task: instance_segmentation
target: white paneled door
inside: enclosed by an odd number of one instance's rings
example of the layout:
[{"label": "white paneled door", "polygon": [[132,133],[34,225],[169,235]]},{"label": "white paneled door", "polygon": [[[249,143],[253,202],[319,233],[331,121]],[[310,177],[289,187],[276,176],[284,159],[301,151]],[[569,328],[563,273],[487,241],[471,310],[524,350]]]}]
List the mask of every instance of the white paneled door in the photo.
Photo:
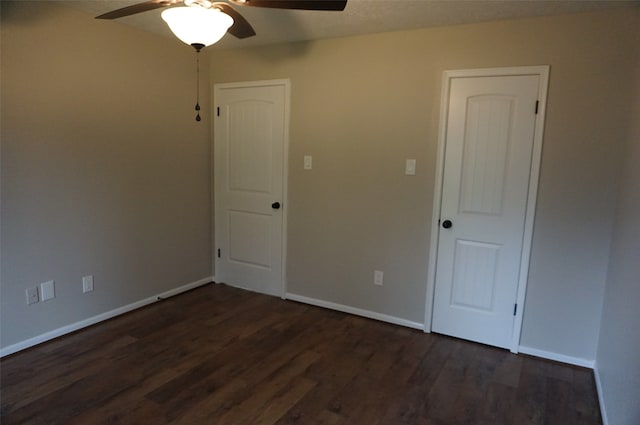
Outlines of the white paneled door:
[{"label": "white paneled door", "polygon": [[216,85],[214,89],[215,115],[214,119],[215,231],[215,276],[217,281],[268,294],[282,296],[284,292],[284,245],[285,173],[287,123],[288,81],[279,80],[270,82]]},{"label": "white paneled door", "polygon": [[513,336],[529,191],[540,82],[540,75],[508,75],[501,76],[463,77],[450,79],[444,155],[444,160],[432,323],[432,331],[505,348],[511,348]]}]

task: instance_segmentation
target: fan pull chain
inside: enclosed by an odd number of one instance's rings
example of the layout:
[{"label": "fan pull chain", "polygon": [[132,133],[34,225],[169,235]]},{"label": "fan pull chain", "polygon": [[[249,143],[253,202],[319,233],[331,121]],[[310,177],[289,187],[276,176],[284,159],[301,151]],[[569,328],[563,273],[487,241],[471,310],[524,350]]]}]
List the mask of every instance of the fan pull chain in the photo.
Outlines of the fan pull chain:
[{"label": "fan pull chain", "polygon": [[196,72],[197,76],[196,83],[196,101],[195,110],[197,114],[196,115],[195,120],[199,122],[200,120],[201,122],[201,117],[199,112],[201,108],[200,109],[199,100],[199,59],[200,49],[196,49]]}]

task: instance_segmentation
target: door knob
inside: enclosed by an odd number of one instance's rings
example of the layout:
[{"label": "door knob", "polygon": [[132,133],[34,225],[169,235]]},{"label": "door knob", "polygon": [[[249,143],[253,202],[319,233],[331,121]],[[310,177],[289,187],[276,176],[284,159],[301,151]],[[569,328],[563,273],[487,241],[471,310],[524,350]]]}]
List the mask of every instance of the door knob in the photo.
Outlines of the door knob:
[{"label": "door knob", "polygon": [[444,220],[442,223],[442,227],[446,229],[448,229],[452,227],[452,223],[451,220]]},{"label": "door knob", "polygon": [[278,210],[276,209],[280,209],[281,205],[279,202],[275,202],[271,204],[272,208]]}]

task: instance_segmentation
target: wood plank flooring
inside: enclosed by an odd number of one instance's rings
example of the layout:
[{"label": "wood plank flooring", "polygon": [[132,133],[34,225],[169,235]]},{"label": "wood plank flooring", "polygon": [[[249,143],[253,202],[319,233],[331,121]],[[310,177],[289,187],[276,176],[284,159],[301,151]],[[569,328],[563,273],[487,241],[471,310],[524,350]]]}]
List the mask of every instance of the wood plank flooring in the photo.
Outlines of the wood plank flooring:
[{"label": "wood plank flooring", "polygon": [[601,423],[592,371],[512,353],[507,351],[248,292],[223,285],[211,284],[7,357],[1,360],[1,424],[187,424],[282,425],[286,424],[447,425],[540,425],[595,425]]}]

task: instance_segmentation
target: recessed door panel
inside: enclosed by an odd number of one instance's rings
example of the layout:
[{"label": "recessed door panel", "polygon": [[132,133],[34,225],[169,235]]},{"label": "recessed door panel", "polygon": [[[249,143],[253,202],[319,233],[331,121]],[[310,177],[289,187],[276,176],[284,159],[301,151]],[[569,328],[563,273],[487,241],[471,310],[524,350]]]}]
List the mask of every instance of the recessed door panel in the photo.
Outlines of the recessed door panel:
[{"label": "recessed door panel", "polygon": [[496,285],[496,272],[499,260],[500,246],[495,244],[480,243],[475,241],[457,240],[454,252],[454,263],[451,303],[452,306],[467,308],[490,314],[494,312],[494,296]]},{"label": "recessed door panel", "polygon": [[258,214],[239,211],[229,211],[228,218],[229,244],[229,260],[249,266],[261,267],[267,269],[271,268],[271,215]]},{"label": "recessed door panel", "polygon": [[275,103],[259,100],[244,100],[228,105],[227,109],[228,119],[229,154],[228,159],[228,174],[229,190],[264,193],[270,194],[272,184],[272,154],[273,136],[272,125]]},{"label": "recessed door panel", "polygon": [[460,194],[460,212],[482,214],[500,215],[502,211],[509,144],[511,140],[511,130],[513,123],[514,98],[510,96],[500,96],[488,95],[471,97],[467,101],[467,113],[463,145],[463,158]]}]

